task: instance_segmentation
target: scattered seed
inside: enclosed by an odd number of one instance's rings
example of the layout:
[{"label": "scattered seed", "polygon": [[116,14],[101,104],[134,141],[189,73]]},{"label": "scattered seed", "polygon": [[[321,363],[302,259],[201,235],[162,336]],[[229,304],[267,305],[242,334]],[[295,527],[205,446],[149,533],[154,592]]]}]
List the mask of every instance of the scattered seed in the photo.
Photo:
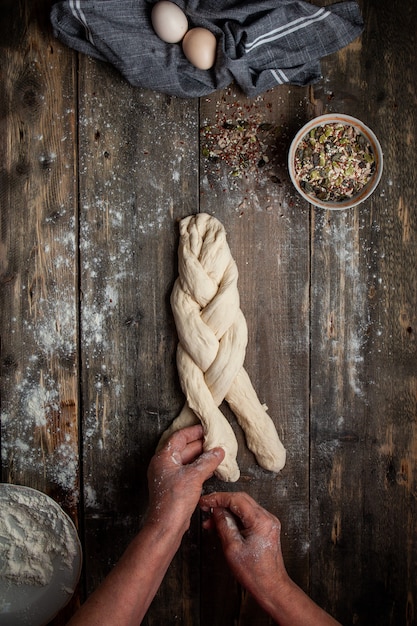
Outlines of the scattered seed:
[{"label": "scattered seed", "polygon": [[267,171],[270,171],[274,163],[275,155],[274,151],[277,137],[280,131],[278,126],[268,122],[263,122],[259,113],[241,108],[234,110],[229,110],[227,117],[220,114],[212,125],[205,125],[200,129],[201,137],[201,148],[202,156],[212,163],[221,162],[225,163],[230,169],[229,175],[233,178],[242,178],[253,174],[257,175],[261,173],[265,176]]}]

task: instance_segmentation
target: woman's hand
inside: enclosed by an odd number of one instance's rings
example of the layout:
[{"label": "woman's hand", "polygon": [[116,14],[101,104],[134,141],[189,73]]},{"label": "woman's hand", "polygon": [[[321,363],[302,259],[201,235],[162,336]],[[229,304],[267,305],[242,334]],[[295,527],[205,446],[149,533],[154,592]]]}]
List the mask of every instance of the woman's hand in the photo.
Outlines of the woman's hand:
[{"label": "woman's hand", "polygon": [[214,524],[221,540],[225,556],[232,571],[239,582],[259,600],[269,593],[269,589],[273,585],[275,595],[277,586],[286,582],[288,578],[283,561],[280,538],[281,524],[277,518],[264,509],[245,493],[214,493],[204,496],[200,500],[200,505],[203,510],[211,512],[211,519],[205,522],[206,528]]},{"label": "woman's hand", "polygon": [[201,425],[195,425],[176,432],[169,438],[161,450],[157,452],[151,461],[148,472],[149,497],[150,501],[147,522],[167,526],[171,529],[183,532],[188,529],[191,517],[198,503],[204,482],[213,475],[214,471],[224,458],[224,451],[220,448],[216,448],[207,452],[203,452],[203,430]]},{"label": "woman's hand", "polygon": [[205,527],[215,526],[220,537],[225,555],[231,569],[237,579],[256,599],[280,626],[340,626],[340,624],[314,602],[291,580],[286,571],[282,555],[280,538],[281,525],[278,519],[264,509],[245,493],[214,493],[202,497],[199,502],[202,509],[211,513],[211,518],[204,523]]},{"label": "woman's hand", "polygon": [[181,542],[183,534],[189,525],[191,516],[198,503],[204,481],[211,476],[224,457],[222,448],[203,453],[203,431],[200,424],[177,432],[170,437],[164,446],[152,459],[148,472],[150,503],[147,519],[139,534],[134,538],[113,570],[77,613],[71,621],[71,626],[91,626],[97,624],[101,626],[131,626],[140,624]]}]

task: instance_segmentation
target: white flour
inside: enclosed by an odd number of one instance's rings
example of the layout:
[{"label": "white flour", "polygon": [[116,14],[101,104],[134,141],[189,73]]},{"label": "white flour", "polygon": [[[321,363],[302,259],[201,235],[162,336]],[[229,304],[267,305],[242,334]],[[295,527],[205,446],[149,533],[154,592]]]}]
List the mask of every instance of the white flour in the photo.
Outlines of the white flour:
[{"label": "white flour", "polygon": [[54,572],[54,561],[58,558],[60,568],[71,568],[78,552],[74,529],[61,509],[45,495],[35,491],[32,493],[23,489],[8,488],[5,485],[0,497],[0,579],[6,580],[16,584],[23,584],[35,586],[45,586],[50,583]]}]

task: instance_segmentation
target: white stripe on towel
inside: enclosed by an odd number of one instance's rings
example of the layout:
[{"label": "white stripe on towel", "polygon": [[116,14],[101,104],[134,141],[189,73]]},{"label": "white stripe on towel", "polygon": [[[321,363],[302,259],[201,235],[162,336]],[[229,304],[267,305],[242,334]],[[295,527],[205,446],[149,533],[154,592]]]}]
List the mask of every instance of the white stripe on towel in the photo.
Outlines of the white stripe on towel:
[{"label": "white stripe on towel", "polygon": [[251,42],[245,44],[245,51],[246,53],[261,45],[274,41],[287,35],[302,29],[318,21],[325,19],[331,12],[321,7],[317,12],[309,16],[298,18],[287,24],[281,26],[258,37]]},{"label": "white stripe on towel", "polygon": [[282,69],[278,69],[274,70],[270,70],[277,83],[281,85],[289,82],[289,80],[285,74]]},{"label": "white stripe on towel", "polygon": [[84,13],[81,7],[81,0],[70,0],[69,3],[70,8],[74,16],[84,27],[86,32],[86,36],[89,42],[94,46],[94,42],[91,31],[89,27]]}]

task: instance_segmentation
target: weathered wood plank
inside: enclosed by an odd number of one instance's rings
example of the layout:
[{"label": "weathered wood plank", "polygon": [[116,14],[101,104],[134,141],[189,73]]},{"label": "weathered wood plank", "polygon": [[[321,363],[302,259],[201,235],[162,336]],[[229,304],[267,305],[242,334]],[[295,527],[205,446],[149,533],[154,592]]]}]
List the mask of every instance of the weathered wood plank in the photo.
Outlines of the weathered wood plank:
[{"label": "weathered wood plank", "polygon": [[[287,465],[280,474],[275,475],[261,469],[246,448],[243,434],[233,417],[229,415],[239,441],[240,480],[234,484],[216,483],[216,489],[244,490],[281,519],[283,526],[283,544],[290,573],[305,588],[308,584],[308,456],[309,452],[308,399],[309,338],[308,329],[309,265],[309,214],[302,202],[294,196],[287,173],[286,156],[295,125],[304,123],[306,90],[285,88],[270,92],[252,101],[231,88],[204,100],[201,105],[202,143],[200,209],[214,215],[224,223],[228,234],[228,241],[239,270],[239,287],[242,309],[248,322],[249,338],[245,364],[260,399],[268,405],[270,414],[288,451]],[[242,593],[228,572],[215,539],[207,535],[202,546],[202,624],[270,624],[270,620],[246,593]]]},{"label": "weathered wood plank", "polygon": [[5,41],[12,39],[13,45],[1,49],[2,95],[1,159],[2,169],[1,317],[2,339],[2,429],[3,479],[37,488],[53,495],[75,516],[78,491],[77,460],[78,456],[77,411],[78,404],[76,324],[77,298],[75,287],[76,267],[75,214],[76,192],[74,179],[75,129],[74,59],[72,54],[55,43],[45,25],[48,3],[38,1],[29,8],[24,2],[15,3],[1,20]]},{"label": "weathered wood plank", "polygon": [[381,140],[385,159],[385,172],[379,188],[371,199],[353,211],[338,213],[313,211],[314,229],[312,264],[312,478],[312,528],[320,529],[312,538],[312,591],[317,600],[327,606],[343,623],[414,624],[416,619],[416,499],[416,353],[415,330],[417,305],[416,246],[417,230],[412,208],[415,203],[416,102],[415,85],[417,77],[414,56],[416,41],[416,6],[412,3],[394,4],[383,1],[377,4],[362,2],[366,27],[362,38],[326,64],[325,83],[314,91],[314,103],[321,110],[342,111],[361,118],[372,127]]},{"label": "weathered wood plank", "polygon": [[[83,58],[80,65],[80,233],[82,377],[87,585],[90,592],[120,555],[123,548],[138,529],[147,505],[146,470],[160,435],[178,413],[182,404],[175,364],[176,333],[169,304],[170,293],[176,273],[177,230],[176,219],[194,211],[198,200],[197,160],[198,112],[196,100],[187,102],[130,87],[110,67]],[[185,624],[196,624],[198,612],[198,556],[196,540],[191,532],[172,567],[145,622],[158,625],[175,617]]]},{"label": "weathered wood plank", "polygon": [[[1,192],[0,296],[1,360],[1,424],[2,480],[34,487],[54,497],[77,523],[77,507],[79,491],[78,460],[77,316],[76,267],[76,188],[74,175],[76,142],[75,119],[76,104],[74,55],[55,42],[48,26],[49,2],[39,0],[31,3],[21,2],[8,3],[3,11],[0,28],[1,116],[0,134]],[[76,603],[76,597],[72,604],[54,623],[64,623]]]}]

